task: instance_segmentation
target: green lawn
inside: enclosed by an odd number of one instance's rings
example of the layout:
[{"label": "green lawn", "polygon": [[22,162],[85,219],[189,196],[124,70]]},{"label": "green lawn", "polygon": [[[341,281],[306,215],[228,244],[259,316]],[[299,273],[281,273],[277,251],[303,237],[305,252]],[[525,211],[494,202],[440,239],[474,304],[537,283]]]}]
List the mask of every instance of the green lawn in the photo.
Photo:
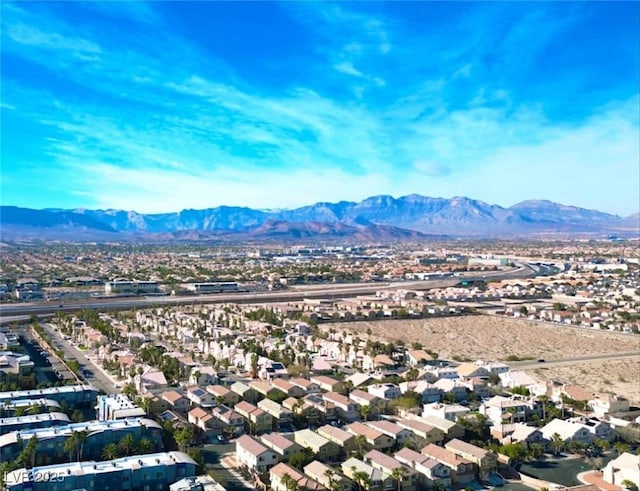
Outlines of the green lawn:
[{"label": "green lawn", "polygon": [[[577,477],[578,473],[595,469],[592,460],[584,457],[561,459],[549,459],[523,464],[517,469],[523,473],[539,479],[545,480],[566,486],[572,486],[581,484]],[[603,468],[612,457],[606,456],[601,458]]]}]

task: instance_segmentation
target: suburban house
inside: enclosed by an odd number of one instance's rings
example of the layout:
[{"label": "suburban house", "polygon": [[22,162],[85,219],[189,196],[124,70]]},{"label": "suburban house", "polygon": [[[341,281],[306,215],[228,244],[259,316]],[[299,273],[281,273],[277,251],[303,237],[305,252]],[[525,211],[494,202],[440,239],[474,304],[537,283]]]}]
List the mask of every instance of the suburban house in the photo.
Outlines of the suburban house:
[{"label": "suburban house", "polygon": [[220,405],[212,409],[212,414],[218,421],[223,431],[233,437],[235,436],[242,435],[245,431],[245,420],[242,415],[231,409],[228,406]]},{"label": "suburban house", "polygon": [[296,397],[296,398],[304,396],[307,392],[306,390],[286,380],[278,378],[273,380],[272,383],[273,386],[284,393],[290,397]]},{"label": "suburban house", "polygon": [[428,415],[418,419],[440,430],[444,433],[445,437],[449,439],[454,438],[462,438],[465,433],[464,428],[456,423],[447,419],[443,418],[433,415]]},{"label": "suburban house", "polygon": [[241,382],[235,382],[230,386],[230,390],[237,394],[241,399],[247,402],[254,404],[263,398],[262,394],[261,394],[253,388],[248,385]]},{"label": "suburban house", "polygon": [[445,446],[446,449],[461,457],[465,458],[474,463],[478,466],[478,478],[481,480],[486,480],[491,473],[495,472],[497,465],[497,455],[494,453],[458,439],[455,439],[448,442]]},{"label": "suburban house", "polygon": [[615,459],[610,461],[603,470],[603,478],[606,482],[620,486],[623,481],[627,480],[633,483],[637,488],[640,487],[640,456],[625,452],[620,455]]},{"label": "suburban house", "polygon": [[341,468],[343,473],[353,481],[358,472],[366,475],[370,484],[367,488],[371,491],[394,491],[394,482],[390,475],[385,472],[381,471],[362,461],[354,458],[351,458],[341,464]]},{"label": "suburban house", "polygon": [[295,415],[303,416],[311,424],[317,423],[321,416],[320,411],[312,404],[302,399],[298,399],[291,397],[286,399],[282,402],[282,406],[286,409],[290,410]]},{"label": "suburban house", "polygon": [[493,424],[497,425],[505,423],[525,422],[527,417],[534,409],[534,403],[526,400],[515,398],[511,398],[500,396],[495,396],[482,404],[479,409],[480,413],[485,415]]},{"label": "suburban house", "polygon": [[347,478],[330,467],[317,460],[315,460],[304,467],[304,473],[316,481],[329,490],[340,491],[351,491],[352,487],[352,482]]},{"label": "suburban house", "polygon": [[387,420],[382,420],[378,421],[374,421],[365,423],[367,425],[394,439],[397,447],[402,447],[405,440],[413,435],[412,431],[399,425]]},{"label": "suburban house", "polygon": [[290,424],[293,420],[293,412],[282,405],[272,400],[268,399],[264,399],[257,404],[258,408],[264,411],[269,414],[278,425]]},{"label": "suburban house", "polygon": [[394,456],[396,460],[406,465],[417,472],[419,481],[427,485],[432,486],[437,483],[448,489],[451,485],[451,468],[427,456],[405,447],[398,451]]},{"label": "suburban house", "polygon": [[[270,483],[270,489],[274,491],[289,491],[292,489],[290,483],[295,483],[297,491],[320,491],[325,489],[321,484],[302,474],[294,468],[282,462],[270,469],[269,473]],[[285,476],[288,476],[290,480],[285,479]]]},{"label": "suburban house", "polygon": [[471,410],[467,407],[455,404],[432,403],[423,405],[423,411],[422,416],[423,418],[431,415],[446,419],[455,422],[457,421],[459,417],[465,417]]},{"label": "suburban house", "polygon": [[441,443],[444,439],[444,433],[439,429],[426,423],[423,421],[415,419],[402,419],[397,421],[397,425],[410,431],[419,438],[423,439],[425,443]]},{"label": "suburban house", "polygon": [[210,385],[206,387],[206,391],[214,397],[216,401],[220,403],[228,406],[232,406],[239,402],[241,398],[238,394],[221,385]]},{"label": "suburban house", "polygon": [[209,407],[213,407],[217,405],[215,397],[204,389],[197,386],[187,388],[187,397],[190,401],[192,406]]},{"label": "suburban house", "polygon": [[346,426],[345,430],[357,437],[360,435],[364,436],[366,443],[367,449],[386,450],[392,448],[395,443],[394,439],[387,435],[371,427],[359,422],[355,422]]},{"label": "suburban house", "polygon": [[302,453],[303,449],[301,446],[283,435],[276,433],[268,433],[260,437],[261,443],[278,454],[280,458],[280,460],[285,461],[295,454]]},{"label": "suburban house", "polygon": [[329,403],[331,403],[335,406],[338,416],[345,421],[354,421],[360,418],[360,405],[349,398],[341,394],[333,392],[327,392],[322,394],[322,398]]},{"label": "suburban house", "polygon": [[540,429],[544,438],[549,441],[553,441],[555,434],[559,435],[565,443],[575,441],[588,444],[593,440],[593,436],[587,427],[581,424],[562,420],[556,418]]},{"label": "suburban house", "polygon": [[247,435],[243,435],[236,440],[236,458],[240,467],[245,469],[251,473],[262,474],[266,473],[272,467],[278,463],[278,456],[274,451],[268,448],[252,437]]},{"label": "suburban house", "polygon": [[317,393],[321,391],[319,384],[304,378],[300,377],[295,377],[288,380],[291,384],[304,390],[306,394]]},{"label": "suburban house", "polygon": [[163,392],[160,396],[167,404],[169,409],[181,413],[185,413],[189,410],[190,406],[190,402],[188,398],[181,394],[173,390]]},{"label": "suburban house", "polygon": [[196,407],[188,412],[188,422],[194,425],[202,431],[207,432],[215,428],[216,420],[211,413],[206,411],[200,407]]},{"label": "suburban house", "polygon": [[401,396],[402,394],[400,389],[397,385],[389,383],[385,383],[383,384],[377,384],[367,387],[367,391],[371,394],[382,399],[390,400],[395,399]]},{"label": "suburban house", "polygon": [[452,484],[461,484],[473,481],[475,478],[475,464],[469,460],[456,454],[451,451],[433,444],[429,444],[421,449],[421,453],[432,459],[437,461],[446,466],[451,470],[451,478]]},{"label": "suburban house", "polygon": [[310,448],[319,460],[326,462],[336,461],[340,453],[341,449],[336,443],[308,429],[304,429],[294,432],[294,441],[304,448]]},{"label": "suburban house", "polygon": [[335,379],[331,377],[322,375],[310,377],[310,381],[318,386],[322,391],[330,392],[345,393],[344,383]]},{"label": "suburban house", "polygon": [[272,430],[273,419],[270,414],[248,402],[242,401],[235,405],[234,410],[246,419],[252,432],[256,434]]},{"label": "suburban house", "polygon": [[316,430],[318,434],[335,443],[342,449],[342,455],[348,455],[357,449],[356,438],[353,434],[331,425],[323,425]]},{"label": "suburban house", "polygon": [[[372,450],[363,456],[363,461],[378,470],[390,475],[396,482],[396,488],[405,491],[413,491],[415,488],[415,471],[397,460],[391,456],[385,454],[377,450]],[[395,479],[393,473],[395,469],[400,469],[401,475],[400,479]]]},{"label": "suburban house", "polygon": [[349,394],[349,399],[350,399],[362,407],[367,405],[370,409],[370,414],[378,414],[386,407],[387,401],[361,389],[353,389]]}]

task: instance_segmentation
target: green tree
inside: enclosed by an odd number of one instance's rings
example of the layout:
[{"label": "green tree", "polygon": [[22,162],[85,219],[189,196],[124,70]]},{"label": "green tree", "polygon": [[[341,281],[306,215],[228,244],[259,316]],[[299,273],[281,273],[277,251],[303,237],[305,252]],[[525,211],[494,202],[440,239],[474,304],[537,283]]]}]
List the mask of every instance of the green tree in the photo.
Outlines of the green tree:
[{"label": "green tree", "polygon": [[371,413],[371,407],[368,405],[364,405],[360,407],[360,416],[367,422]]},{"label": "green tree", "polygon": [[564,441],[562,437],[557,433],[554,433],[551,438],[552,449],[553,448],[554,449],[554,453],[556,456],[560,454],[561,451],[564,447]]},{"label": "green tree", "polygon": [[184,452],[187,447],[191,442],[193,438],[193,428],[189,426],[175,430],[174,435],[175,441],[180,451]]},{"label": "green tree", "polygon": [[401,467],[397,467],[392,470],[391,475],[392,479],[396,481],[397,491],[401,491],[402,487],[402,482],[406,474],[406,470],[404,467],[400,466]]},{"label": "green tree", "polygon": [[281,477],[281,482],[285,487],[287,491],[299,491],[300,487],[296,481],[296,480],[291,477],[292,476],[287,473],[286,473]]},{"label": "green tree", "polygon": [[120,452],[123,456],[128,456],[133,455],[137,447],[137,443],[135,439],[132,434],[127,434],[122,437],[118,443],[118,448]]},{"label": "green tree", "polygon": [[103,449],[101,453],[101,457],[105,460],[112,460],[116,459],[120,457],[120,453],[118,447],[115,443],[108,443]]}]

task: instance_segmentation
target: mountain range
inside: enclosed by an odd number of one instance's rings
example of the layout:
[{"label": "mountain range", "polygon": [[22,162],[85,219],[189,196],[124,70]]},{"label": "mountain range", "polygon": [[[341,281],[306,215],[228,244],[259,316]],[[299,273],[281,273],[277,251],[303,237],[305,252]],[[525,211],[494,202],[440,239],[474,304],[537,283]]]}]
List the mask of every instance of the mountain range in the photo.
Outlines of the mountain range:
[{"label": "mountain range", "polygon": [[434,236],[477,237],[519,236],[533,234],[638,234],[640,230],[640,214],[624,217],[543,200],[528,200],[507,208],[464,197],[434,198],[413,194],[397,198],[384,195],[370,197],[359,202],[318,203],[294,209],[280,210],[260,210],[244,207],[223,206],[200,210],[187,209],[173,213],[146,214],[120,210],[57,209],[37,210],[7,206],[0,206],[0,229],[4,238],[88,238],[117,240],[122,238],[177,239],[199,239],[216,238],[228,240],[265,239],[348,238],[355,241],[420,239]]}]

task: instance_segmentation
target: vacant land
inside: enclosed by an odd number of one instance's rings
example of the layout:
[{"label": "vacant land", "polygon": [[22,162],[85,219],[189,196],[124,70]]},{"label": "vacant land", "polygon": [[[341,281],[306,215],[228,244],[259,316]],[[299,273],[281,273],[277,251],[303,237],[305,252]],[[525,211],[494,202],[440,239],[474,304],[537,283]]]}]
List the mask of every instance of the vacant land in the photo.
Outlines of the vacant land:
[{"label": "vacant land", "polygon": [[543,358],[547,360],[570,358],[587,355],[627,352],[638,350],[640,343],[640,336],[560,326],[489,315],[468,316],[412,320],[397,320],[366,322],[321,324],[323,330],[335,329],[355,333],[363,339],[368,339],[367,333],[370,329],[372,339],[384,341],[403,340],[408,347],[413,342],[419,342],[427,349],[437,352],[441,358],[448,359],[458,358],[462,359],[505,360],[510,356],[534,359]]},{"label": "vacant land", "polygon": [[[609,354],[638,351],[640,344],[640,336],[553,325],[503,317],[484,315],[430,319],[321,324],[322,330],[337,329],[356,334],[363,339],[369,339],[368,329],[372,340],[386,341],[403,340],[408,347],[414,342],[418,342],[444,359],[506,361],[510,355],[535,360],[542,358],[549,361],[556,359],[574,358],[583,355]],[[604,362],[581,362],[574,365],[530,370],[538,378],[574,383],[600,394],[610,392],[622,394],[636,402],[640,402],[640,362],[631,358]]]},{"label": "vacant land", "polygon": [[602,362],[584,363],[575,366],[565,367],[538,368],[529,371],[535,378],[553,380],[558,382],[583,386],[599,395],[614,394],[624,395],[635,405],[640,404],[640,359],[625,359]]}]

